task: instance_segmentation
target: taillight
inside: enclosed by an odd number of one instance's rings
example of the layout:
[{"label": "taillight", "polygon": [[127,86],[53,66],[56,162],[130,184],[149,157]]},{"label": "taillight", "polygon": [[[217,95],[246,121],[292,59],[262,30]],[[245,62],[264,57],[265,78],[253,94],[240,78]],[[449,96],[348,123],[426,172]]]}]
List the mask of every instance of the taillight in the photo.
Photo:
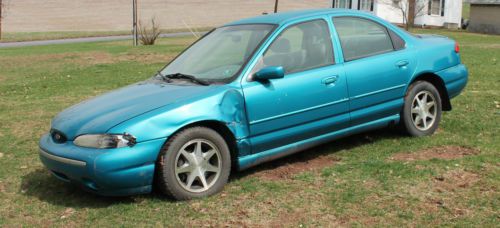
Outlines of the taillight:
[{"label": "taillight", "polygon": [[460,52],[460,48],[458,42],[455,42],[455,52],[458,53]]}]

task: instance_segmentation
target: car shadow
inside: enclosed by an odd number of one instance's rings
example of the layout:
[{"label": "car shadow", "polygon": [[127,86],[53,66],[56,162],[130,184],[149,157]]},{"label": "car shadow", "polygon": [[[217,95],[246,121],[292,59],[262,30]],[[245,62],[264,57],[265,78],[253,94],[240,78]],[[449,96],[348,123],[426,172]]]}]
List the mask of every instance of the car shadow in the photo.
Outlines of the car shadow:
[{"label": "car shadow", "polygon": [[84,190],[77,186],[62,182],[54,177],[45,169],[39,168],[23,176],[20,188],[20,192],[27,196],[36,198],[41,201],[49,203],[49,204],[75,208],[100,208],[109,206],[113,204],[132,203],[134,200],[128,197],[103,197],[83,191]]},{"label": "car shadow", "polygon": [[344,138],[339,139],[323,144],[314,147],[285,157],[258,165],[242,171],[237,171],[233,172],[230,178],[230,181],[238,180],[255,174],[267,172],[282,166],[289,165],[293,166],[296,163],[308,162],[319,158],[320,157],[334,154],[344,150],[349,150],[364,145],[370,144],[382,139],[395,139],[405,137],[394,125],[393,127],[385,128],[352,135]]},{"label": "car shadow", "polygon": [[145,199],[151,199],[153,198],[173,202],[173,200],[155,191],[150,194],[131,196],[118,197],[102,196],[85,191],[82,187],[61,181],[54,177],[46,169],[40,168],[29,173],[22,177],[20,192],[29,197],[34,197],[41,201],[54,205],[75,208],[104,208],[112,205],[137,203],[142,201]]},{"label": "car shadow", "polygon": [[[149,194],[139,196],[127,197],[111,197],[101,196],[84,191],[81,187],[63,182],[54,177],[45,169],[39,168],[23,176],[20,188],[20,192],[27,196],[36,198],[41,201],[54,205],[76,208],[102,208],[118,204],[127,204],[136,203],[146,199],[158,199],[173,202],[173,200],[161,194],[156,190]],[[331,155],[344,150],[348,150],[360,146],[373,143],[382,139],[405,137],[393,129],[386,129],[388,128],[355,135],[340,139],[279,159],[262,164],[239,172],[231,172],[230,181],[232,181],[244,178],[260,172],[265,172],[281,166],[310,161],[322,156]]]}]

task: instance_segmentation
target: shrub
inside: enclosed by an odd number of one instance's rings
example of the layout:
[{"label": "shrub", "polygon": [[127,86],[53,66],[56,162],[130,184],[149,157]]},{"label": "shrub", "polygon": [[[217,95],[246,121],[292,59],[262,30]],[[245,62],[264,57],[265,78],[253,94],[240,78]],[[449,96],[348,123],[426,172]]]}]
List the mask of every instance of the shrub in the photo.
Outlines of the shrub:
[{"label": "shrub", "polygon": [[139,39],[143,45],[154,45],[156,40],[159,36],[161,32],[159,27],[160,27],[156,22],[155,18],[151,18],[151,28],[150,28],[146,25],[144,25],[140,22],[138,23]]}]

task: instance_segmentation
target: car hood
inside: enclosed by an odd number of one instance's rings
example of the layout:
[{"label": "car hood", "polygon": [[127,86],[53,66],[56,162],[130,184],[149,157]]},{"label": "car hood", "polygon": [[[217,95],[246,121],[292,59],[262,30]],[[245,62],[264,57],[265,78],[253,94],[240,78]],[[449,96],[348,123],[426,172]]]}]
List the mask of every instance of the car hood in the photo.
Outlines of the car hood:
[{"label": "car hood", "polygon": [[217,87],[216,85],[204,86],[189,84],[170,84],[155,80],[150,80],[128,86],[99,96],[82,102],[67,109],[57,115],[53,120],[51,125],[52,129],[56,130],[64,134],[68,140],[72,140],[77,136],[83,134],[95,134],[104,133],[114,126],[134,117],[144,113],[158,108],[203,94]]}]

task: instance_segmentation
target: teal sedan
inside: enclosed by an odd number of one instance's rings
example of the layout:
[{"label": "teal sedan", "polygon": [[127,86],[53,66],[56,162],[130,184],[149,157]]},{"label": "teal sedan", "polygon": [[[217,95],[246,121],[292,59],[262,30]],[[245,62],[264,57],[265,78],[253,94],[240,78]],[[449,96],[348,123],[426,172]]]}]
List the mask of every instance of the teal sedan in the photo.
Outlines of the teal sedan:
[{"label": "teal sedan", "polygon": [[433,134],[438,127],[443,112],[452,110],[451,99],[459,94],[466,85],[468,78],[467,68],[461,63],[458,43],[446,37],[433,35],[413,35],[371,14],[350,10],[324,9],[280,13],[239,20],[215,29],[203,36],[150,79],[102,95],[73,106],[58,114],[52,121],[50,130],[39,142],[41,161],[54,176],[64,181],[79,185],[96,194],[113,196],[149,193],[155,187],[165,194],[179,200],[209,196],[221,191],[227,182],[231,172],[244,169],[349,135],[397,124],[411,136],[424,136]]}]

